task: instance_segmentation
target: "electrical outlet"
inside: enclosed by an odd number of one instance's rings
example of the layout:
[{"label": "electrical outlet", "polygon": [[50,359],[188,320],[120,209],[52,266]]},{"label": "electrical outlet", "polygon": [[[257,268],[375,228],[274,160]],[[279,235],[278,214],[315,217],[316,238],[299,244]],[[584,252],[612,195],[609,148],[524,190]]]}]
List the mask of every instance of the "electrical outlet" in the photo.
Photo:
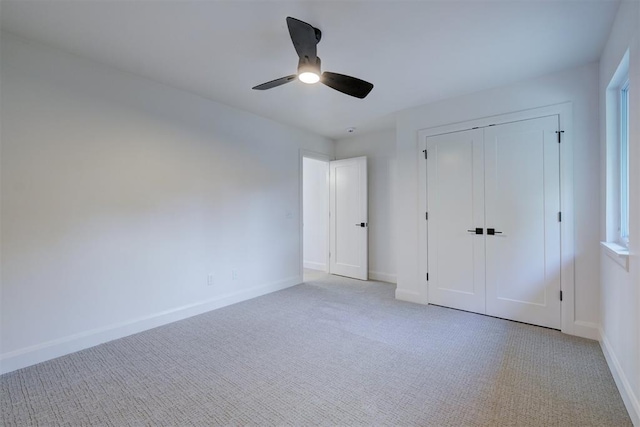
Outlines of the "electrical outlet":
[{"label": "electrical outlet", "polygon": [[232,269],[231,276],[232,276],[232,280],[236,280],[238,277],[238,271],[236,269]]},{"label": "electrical outlet", "polygon": [[214,276],[211,272],[207,277],[207,285],[209,286],[213,286],[214,284]]}]

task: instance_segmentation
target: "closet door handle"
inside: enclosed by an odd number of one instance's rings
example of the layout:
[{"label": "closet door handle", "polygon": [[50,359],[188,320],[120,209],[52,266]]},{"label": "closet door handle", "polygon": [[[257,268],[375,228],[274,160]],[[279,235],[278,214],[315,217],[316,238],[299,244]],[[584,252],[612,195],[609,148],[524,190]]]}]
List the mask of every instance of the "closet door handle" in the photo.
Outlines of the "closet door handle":
[{"label": "closet door handle", "polygon": [[487,234],[489,235],[502,234],[502,232],[501,231],[497,231],[493,228],[487,228]]},{"label": "closet door handle", "polygon": [[469,232],[481,235],[483,234],[483,228],[476,228],[471,230],[466,230]]}]

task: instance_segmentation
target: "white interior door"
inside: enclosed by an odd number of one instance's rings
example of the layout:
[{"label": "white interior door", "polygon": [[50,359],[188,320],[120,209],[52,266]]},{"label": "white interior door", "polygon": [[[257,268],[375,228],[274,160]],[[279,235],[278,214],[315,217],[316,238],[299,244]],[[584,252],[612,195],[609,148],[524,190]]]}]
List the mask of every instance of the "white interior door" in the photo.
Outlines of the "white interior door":
[{"label": "white interior door", "polygon": [[559,145],[557,141],[558,116],[550,116],[427,138],[427,199],[428,221],[427,225],[428,289],[430,303],[466,310],[553,328],[561,328],[560,282],[560,203],[559,184],[560,172]]},{"label": "white interior door", "polygon": [[485,188],[486,224],[487,230],[494,229],[496,234],[486,236],[486,312],[490,315],[558,329],[561,325],[560,286],[560,224],[558,216],[560,209],[559,178],[559,145],[557,141],[558,120],[557,115],[486,128],[484,133],[485,155]]},{"label": "white interior door", "polygon": [[367,165],[366,156],[330,162],[330,269],[330,273],[364,280],[368,280],[368,222],[367,179]]},{"label": "white interior door", "polygon": [[427,138],[427,177],[428,243],[429,299],[430,303],[481,313],[485,313],[484,242],[483,235],[476,233],[475,228],[484,228],[483,129],[477,129]]}]

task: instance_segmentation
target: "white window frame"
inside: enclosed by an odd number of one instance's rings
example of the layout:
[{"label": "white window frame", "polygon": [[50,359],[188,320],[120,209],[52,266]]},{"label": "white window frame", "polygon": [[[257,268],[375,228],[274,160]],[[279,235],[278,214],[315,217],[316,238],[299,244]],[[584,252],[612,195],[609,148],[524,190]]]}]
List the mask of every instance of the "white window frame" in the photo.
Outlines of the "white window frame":
[{"label": "white window frame", "polygon": [[617,239],[620,244],[628,248],[629,240],[629,124],[630,117],[629,114],[629,79],[627,74],[626,79],[618,91],[619,99],[620,99],[618,121],[620,127],[619,136],[619,154],[618,158],[620,174],[619,183],[620,198],[619,209],[619,223]]},{"label": "white window frame", "polygon": [[629,79],[629,54],[627,50],[607,87],[605,95],[605,135],[606,147],[605,168],[606,174],[605,211],[606,231],[605,240],[600,244],[606,254],[628,272],[629,267],[628,202],[628,186],[629,180],[628,157],[628,121],[623,125],[623,118],[626,112],[628,118],[628,109],[623,108],[628,104],[623,105],[624,97],[628,95]]}]

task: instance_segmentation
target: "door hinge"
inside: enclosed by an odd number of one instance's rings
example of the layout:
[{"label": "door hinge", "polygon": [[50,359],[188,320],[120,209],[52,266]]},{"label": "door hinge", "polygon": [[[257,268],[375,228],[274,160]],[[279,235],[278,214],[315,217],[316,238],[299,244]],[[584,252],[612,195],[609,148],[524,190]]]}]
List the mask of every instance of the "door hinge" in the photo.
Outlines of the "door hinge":
[{"label": "door hinge", "polygon": [[428,220],[428,212],[425,212],[425,220]]},{"label": "door hinge", "polygon": [[563,292],[561,289],[560,294],[560,301],[563,301]]},{"label": "door hinge", "polygon": [[329,258],[331,258],[331,252],[329,252]]},{"label": "door hinge", "polygon": [[429,281],[429,273],[426,273],[426,281]]},{"label": "door hinge", "polygon": [[423,150],[425,160],[426,158],[427,160],[427,150],[425,150],[427,149]]},{"label": "door hinge", "polygon": [[562,216],[561,212],[558,212],[558,222],[561,222],[562,220]]},{"label": "door hinge", "polygon": [[556,142],[561,143],[561,134],[565,132],[562,130],[560,131],[556,131],[557,137],[558,137],[558,141]]}]

